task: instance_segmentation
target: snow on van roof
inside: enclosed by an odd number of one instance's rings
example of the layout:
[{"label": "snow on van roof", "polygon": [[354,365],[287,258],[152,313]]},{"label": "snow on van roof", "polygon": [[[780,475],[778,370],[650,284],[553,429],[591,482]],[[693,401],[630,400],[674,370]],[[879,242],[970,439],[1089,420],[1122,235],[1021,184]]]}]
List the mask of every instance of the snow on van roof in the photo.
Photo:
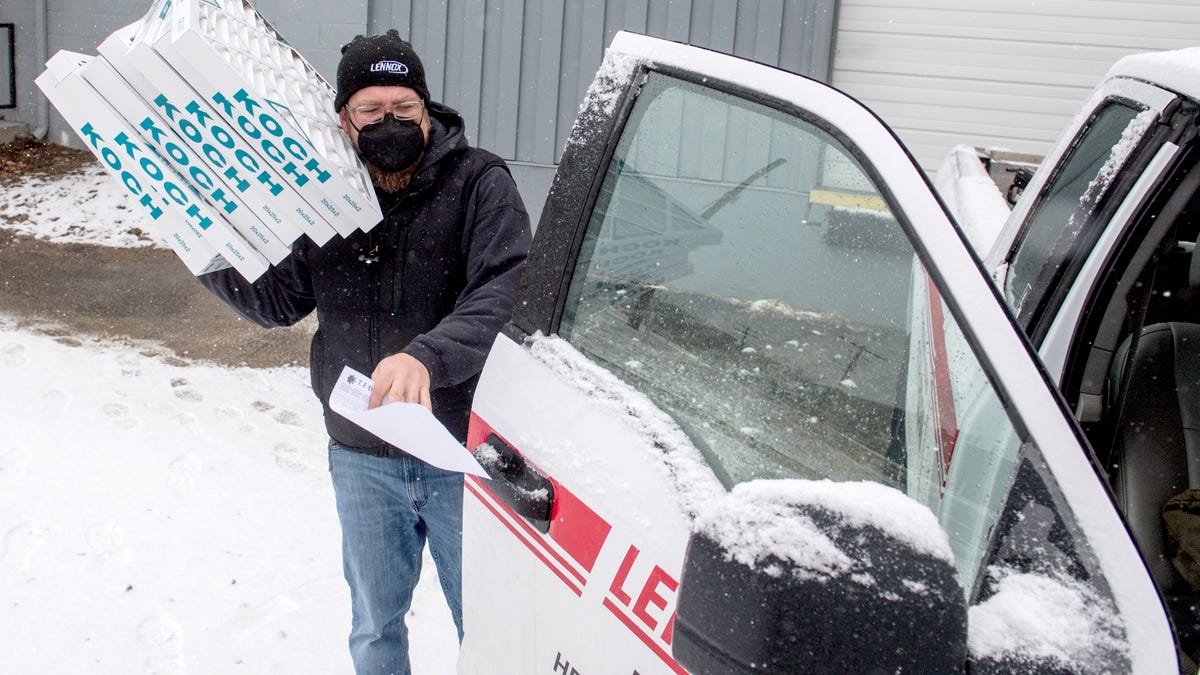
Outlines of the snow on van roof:
[{"label": "snow on van roof", "polygon": [[1182,49],[1158,52],[1134,54],[1121,58],[1109,71],[1105,79],[1122,77],[1146,81],[1185,95],[1195,99],[1200,99],[1200,46]]}]

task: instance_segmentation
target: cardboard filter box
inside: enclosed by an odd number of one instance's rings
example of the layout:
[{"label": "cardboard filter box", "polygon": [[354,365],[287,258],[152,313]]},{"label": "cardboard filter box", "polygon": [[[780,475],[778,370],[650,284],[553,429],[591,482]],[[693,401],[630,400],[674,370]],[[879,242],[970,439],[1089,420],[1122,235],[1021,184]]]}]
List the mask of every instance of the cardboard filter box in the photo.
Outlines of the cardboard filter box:
[{"label": "cardboard filter box", "polygon": [[236,240],[228,242],[238,254],[218,252],[216,237],[204,236],[213,223],[213,214],[196,196],[187,180],[181,176],[152,149],[143,145],[134,128],[82,78],[79,71],[94,59],[88,56],[61,51],[50,58],[46,70],[34,81],[81,137],[103,166],[136,200],[137,207],[148,217],[152,235],[170,246],[193,274],[197,275],[227,267],[235,260],[243,264],[238,271],[249,279],[257,278],[268,266],[247,247],[243,249]]},{"label": "cardboard filter box", "polygon": [[[103,163],[151,211],[158,236],[168,243],[196,275],[226,263],[251,281],[289,255],[291,244],[302,234],[322,245],[333,236],[374,228],[382,216],[367,172],[341,128],[333,107],[334,89],[244,0],[157,0],[143,19],[115,32],[100,44],[98,58],[63,52],[51,59],[37,84]],[[135,173],[143,157],[152,173]],[[164,191],[166,201],[147,193],[156,187]],[[115,168],[105,157],[128,159]],[[159,172],[168,179],[152,180]]]},{"label": "cardboard filter box", "polygon": [[343,132],[333,109],[334,91],[315,70],[262,19],[246,0],[163,0],[172,5],[171,32],[156,39],[153,46],[215,107],[221,116],[249,140],[261,146],[263,153],[342,236],[357,228],[365,231],[379,222],[380,212],[365,207],[363,200],[375,202],[374,193],[361,161]]},{"label": "cardboard filter box", "polygon": [[135,24],[116,31],[99,45],[98,50],[102,58],[151,109],[158,127],[170,130],[174,137],[197,153],[201,158],[271,231],[287,243],[293,241],[303,233],[319,244],[324,244],[336,231],[285,179],[260,152],[261,148],[249,142],[219,116],[215,109],[204,99],[146,42],[138,36],[139,26]]}]

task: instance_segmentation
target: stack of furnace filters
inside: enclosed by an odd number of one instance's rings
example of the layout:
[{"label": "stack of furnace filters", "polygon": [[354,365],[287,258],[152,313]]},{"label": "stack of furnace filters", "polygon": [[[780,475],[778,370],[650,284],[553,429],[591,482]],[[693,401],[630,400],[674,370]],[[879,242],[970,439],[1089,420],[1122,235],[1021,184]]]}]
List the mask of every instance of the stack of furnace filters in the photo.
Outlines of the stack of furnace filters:
[{"label": "stack of furnace filters", "polygon": [[244,0],[158,0],[142,20],[116,31],[99,45],[97,57],[62,51],[53,56],[35,82],[102,164],[132,195],[151,223],[152,235],[168,244],[195,275],[232,266],[251,282],[290,254],[292,244],[302,233],[321,246],[333,236],[371,229],[382,219],[366,170],[341,129],[333,109],[333,88]]}]

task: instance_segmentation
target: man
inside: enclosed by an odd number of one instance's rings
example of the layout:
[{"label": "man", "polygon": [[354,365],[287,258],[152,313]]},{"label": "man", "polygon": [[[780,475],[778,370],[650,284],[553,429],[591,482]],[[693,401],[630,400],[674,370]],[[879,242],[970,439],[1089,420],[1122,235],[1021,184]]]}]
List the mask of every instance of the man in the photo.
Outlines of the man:
[{"label": "man", "polygon": [[321,248],[302,238],[291,255],[252,285],[229,269],[202,276],[201,282],[245,317],[265,327],[293,324],[315,309],[319,320],[310,353],[311,385],[325,407],[331,473],[343,535],[344,570],[352,597],[351,653],[358,673],[409,673],[406,616],[420,571],[423,546],[428,541],[448,605],[462,639],[461,574],[462,475],[435,468],[382,441],[329,409],[328,397],[344,365],[373,374],[372,407],[398,401],[424,404],[461,440],[465,439],[474,387],[493,338],[508,319],[530,241],[529,218],[503,160],[467,144],[460,114],[430,99],[421,61],[394,29],[380,36],[357,37],[343,48],[337,76],[336,109],[344,129],[368,166],[385,218],[369,232],[334,238]]}]

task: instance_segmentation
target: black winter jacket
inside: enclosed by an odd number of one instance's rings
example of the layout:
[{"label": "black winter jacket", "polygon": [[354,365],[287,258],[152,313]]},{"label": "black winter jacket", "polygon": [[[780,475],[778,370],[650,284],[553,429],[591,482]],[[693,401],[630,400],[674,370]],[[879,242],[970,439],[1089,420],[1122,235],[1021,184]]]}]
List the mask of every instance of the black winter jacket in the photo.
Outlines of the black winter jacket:
[{"label": "black winter jacket", "polygon": [[508,321],[531,238],[528,214],[502,158],[468,145],[459,114],[446,106],[430,103],[431,129],[429,147],[408,187],[395,194],[379,193],[384,220],[368,233],[356,232],[345,238],[336,236],[321,248],[303,236],[293,247],[292,254],[251,285],[231,268],[201,276],[199,281],[244,317],[264,327],[292,325],[316,309],[319,326],[312,340],[310,359],[311,386],[324,405],[326,426],[331,439],[352,449],[378,455],[392,455],[395,451],[371,434],[329,409],[328,398],[344,364],[369,375],[382,358],[402,351],[416,358],[430,370],[433,413],[461,440],[465,439],[473,392],[488,351],[499,329]]}]

